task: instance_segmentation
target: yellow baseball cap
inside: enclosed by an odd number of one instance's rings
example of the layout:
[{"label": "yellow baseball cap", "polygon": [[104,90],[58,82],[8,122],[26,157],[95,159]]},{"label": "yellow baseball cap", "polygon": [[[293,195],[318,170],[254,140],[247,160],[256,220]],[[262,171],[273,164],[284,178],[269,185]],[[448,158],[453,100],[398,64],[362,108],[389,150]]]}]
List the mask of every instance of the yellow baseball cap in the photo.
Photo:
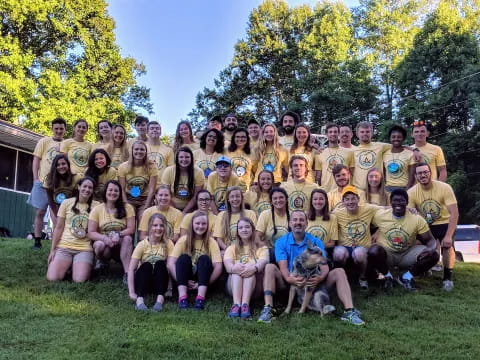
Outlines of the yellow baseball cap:
[{"label": "yellow baseball cap", "polygon": [[348,193],[352,193],[358,196],[359,196],[359,192],[358,192],[357,188],[351,185],[348,185],[344,187],[342,191],[342,199]]}]

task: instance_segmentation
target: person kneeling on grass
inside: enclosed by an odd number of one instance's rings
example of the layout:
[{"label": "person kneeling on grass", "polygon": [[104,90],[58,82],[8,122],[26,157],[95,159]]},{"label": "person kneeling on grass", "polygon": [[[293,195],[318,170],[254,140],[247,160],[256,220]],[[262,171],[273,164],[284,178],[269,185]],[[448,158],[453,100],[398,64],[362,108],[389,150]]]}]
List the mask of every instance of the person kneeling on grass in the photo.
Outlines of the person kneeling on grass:
[{"label": "person kneeling on grass", "polygon": [[186,236],[182,236],[177,242],[172,253],[168,258],[168,268],[173,278],[177,281],[179,297],[178,305],[180,309],[187,309],[189,305],[187,297],[187,289],[198,291],[194,307],[195,310],[203,310],[205,306],[205,298],[208,286],[214,283],[218,278],[222,271],[222,260],[218,244],[213,238],[209,237],[208,226],[208,214],[202,211],[198,211],[193,215],[191,225]]},{"label": "person kneeling on grass", "polygon": [[266,264],[269,262],[269,255],[267,246],[257,246],[255,242],[254,224],[250,218],[242,217],[237,224],[237,241],[226,249],[224,257],[224,264],[226,270],[229,274],[227,282],[227,291],[233,298],[234,303],[228,315],[231,318],[251,319],[251,314],[249,304],[257,284],[260,284],[262,274]]},{"label": "person kneeling on grass", "polygon": [[57,223],[54,231],[51,246],[51,250],[48,259],[47,279],[50,281],[58,281],[63,280],[68,270],[72,267],[72,280],[75,282],[84,282],[89,279],[93,263],[93,251],[90,240],[87,234],[88,217],[91,209],[99,203],[92,200],[95,183],[93,179],[86,177],[79,181],[75,197],[64,200],[60,206],[57,215]]},{"label": "person kneeling on grass", "polygon": [[257,322],[264,322],[269,323],[274,318],[273,299],[276,288],[280,290],[287,289],[289,285],[295,285],[299,287],[307,286],[311,288],[317,288],[323,284],[329,289],[336,286],[337,294],[345,309],[340,319],[355,325],[363,325],[364,321],[360,317],[359,311],[354,308],[349,284],[344,270],[340,268],[334,269],[330,271],[328,265],[321,265],[321,275],[312,276],[308,279],[298,276],[291,275],[295,258],[303,252],[307,247],[309,242],[313,245],[317,246],[323,251],[325,257],[325,250],[323,242],[310,234],[305,232],[307,225],[307,216],[302,210],[295,210],[291,213],[290,224],[291,232],[278,239],[275,244],[275,254],[278,267],[274,264],[267,264],[265,268],[264,281],[264,295],[265,305]]},{"label": "person kneeling on grass", "polygon": [[156,297],[156,301],[152,309],[156,312],[163,310],[164,296],[167,289],[169,279],[166,261],[168,256],[173,252],[174,245],[172,240],[168,239],[166,234],[167,226],[167,220],[162,214],[155,214],[150,217],[148,224],[148,237],[138,243],[132,255],[128,272],[128,281],[129,295],[132,300],[136,301],[136,310],[143,311],[148,311],[148,307],[144,304],[144,297],[150,290]]}]

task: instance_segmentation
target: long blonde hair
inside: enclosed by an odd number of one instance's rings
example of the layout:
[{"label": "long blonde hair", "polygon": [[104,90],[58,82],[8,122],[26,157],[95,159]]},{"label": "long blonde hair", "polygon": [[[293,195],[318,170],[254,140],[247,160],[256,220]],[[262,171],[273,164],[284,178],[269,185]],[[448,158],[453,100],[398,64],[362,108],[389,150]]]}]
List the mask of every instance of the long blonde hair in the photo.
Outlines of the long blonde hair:
[{"label": "long blonde hair", "polygon": [[202,248],[208,251],[209,232],[208,227],[209,229],[209,223],[208,215],[205,211],[198,210],[193,213],[190,226],[187,232],[186,239],[185,253],[191,257],[194,249],[194,241],[195,233],[193,229],[193,224],[195,219],[204,215],[207,219],[207,227],[205,232],[202,236]]},{"label": "long blonde hair", "polygon": [[167,246],[167,242],[168,240],[166,235],[167,231],[167,226],[168,222],[164,215],[158,213],[154,213],[150,218],[148,222],[148,234],[150,238],[150,234],[151,228],[155,219],[160,219],[162,222],[164,226],[164,232],[160,240],[160,243],[162,250],[163,253],[166,254]]},{"label": "long blonde hair", "polygon": [[384,179],[383,172],[381,171],[377,168],[373,168],[368,171],[367,176],[367,180],[366,197],[367,203],[371,203],[371,196],[372,192],[371,187],[368,181],[368,177],[371,173],[375,171],[379,173],[381,178],[380,184],[378,190],[380,198],[380,206],[388,206],[388,195],[386,191],[385,190],[385,183]]},{"label": "long blonde hair", "polygon": [[[246,217],[242,217],[238,220],[237,225],[237,239],[234,243],[236,256],[240,256],[240,255],[244,249],[245,246],[249,246],[249,254],[255,261],[256,263],[256,252],[258,248],[258,247],[255,241],[255,226],[253,222],[250,218]],[[244,243],[242,238],[239,236],[238,229],[238,224],[242,221],[249,223],[252,229],[252,233],[247,241],[247,243]]]},{"label": "long blonde hair", "polygon": [[153,162],[150,161],[148,155],[148,148],[144,141],[138,140],[137,140],[132,143],[131,149],[131,153],[128,160],[128,166],[129,164],[128,170],[129,174],[133,170],[134,166],[133,153],[133,149],[136,144],[140,144],[144,146],[146,151],[145,152],[145,158],[144,156],[142,167],[144,168],[144,172],[147,173],[152,166],[154,166]]},{"label": "long blonde hair", "polygon": [[276,126],[272,124],[265,124],[262,128],[262,130],[260,134],[259,139],[253,150],[253,157],[255,161],[259,161],[263,157],[265,153],[267,148],[267,144],[264,135],[265,129],[268,127],[273,127],[274,131],[273,149],[275,153],[276,158],[280,160],[279,149],[283,146],[279,142],[278,132]]},{"label": "long blonde hair", "polygon": [[245,215],[245,209],[243,193],[240,187],[238,186],[232,186],[227,188],[226,195],[226,209],[225,209],[222,221],[223,223],[223,229],[224,227],[226,233],[226,237],[229,241],[231,244],[233,241],[233,239],[231,235],[230,228],[230,223],[232,212],[232,208],[229,199],[230,194],[234,191],[240,191],[242,202],[241,200],[240,211],[240,218],[244,217]]}]

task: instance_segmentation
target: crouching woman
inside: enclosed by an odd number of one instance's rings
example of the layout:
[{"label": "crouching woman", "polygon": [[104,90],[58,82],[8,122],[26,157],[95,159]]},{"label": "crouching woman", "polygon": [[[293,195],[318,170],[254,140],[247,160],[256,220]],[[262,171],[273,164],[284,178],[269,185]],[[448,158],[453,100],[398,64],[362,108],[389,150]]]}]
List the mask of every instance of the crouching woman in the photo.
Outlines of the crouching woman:
[{"label": "crouching woman", "polygon": [[68,270],[72,267],[72,280],[75,282],[84,282],[88,280],[93,266],[94,257],[90,239],[87,235],[88,218],[91,209],[99,203],[92,201],[95,184],[93,179],[86,177],[79,181],[75,197],[70,198],[63,201],[58,211],[57,223],[53,235],[50,253],[48,259],[47,279],[50,281],[58,281],[63,280]]},{"label": "crouching woman", "polygon": [[208,214],[202,211],[198,211],[193,215],[191,224],[187,234],[179,239],[175,245],[172,255],[168,259],[168,268],[173,278],[177,281],[179,297],[178,303],[179,309],[187,309],[189,305],[188,301],[187,290],[197,290],[197,294],[194,306],[194,310],[203,310],[205,306],[205,299],[208,286],[214,283],[218,278],[222,271],[222,261],[219,247],[217,242],[213,238],[209,237],[208,226]]},{"label": "crouching woman", "polygon": [[148,237],[138,243],[132,255],[129,266],[128,275],[128,283],[129,295],[132,300],[136,301],[136,309],[140,311],[147,311],[148,309],[144,302],[144,297],[148,292],[152,292],[156,297],[156,301],[151,310],[158,312],[163,309],[164,299],[164,295],[167,289],[169,279],[166,260],[172,254],[174,247],[173,242],[167,238],[167,220],[162,214],[155,214],[150,217],[148,224]]}]

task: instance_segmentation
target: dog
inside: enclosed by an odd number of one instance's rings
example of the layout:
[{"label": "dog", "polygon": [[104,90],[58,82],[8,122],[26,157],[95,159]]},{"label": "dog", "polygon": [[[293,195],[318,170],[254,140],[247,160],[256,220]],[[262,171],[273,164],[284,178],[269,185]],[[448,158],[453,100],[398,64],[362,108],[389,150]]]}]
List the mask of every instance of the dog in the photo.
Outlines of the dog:
[{"label": "dog", "polygon": [[[315,289],[307,287],[299,288],[292,284],[290,287],[288,303],[287,307],[284,312],[286,314],[290,314],[295,296],[297,294],[301,303],[301,307],[298,313],[304,313],[308,307],[319,312],[322,316],[335,310],[333,306],[329,304],[329,296],[325,289],[317,289],[311,305],[312,296]],[[306,278],[307,280],[316,275],[321,275],[321,265],[326,265],[327,261],[323,254],[322,250],[318,247],[313,245],[309,242],[306,250],[295,258],[293,267],[292,276],[300,276]]]}]

